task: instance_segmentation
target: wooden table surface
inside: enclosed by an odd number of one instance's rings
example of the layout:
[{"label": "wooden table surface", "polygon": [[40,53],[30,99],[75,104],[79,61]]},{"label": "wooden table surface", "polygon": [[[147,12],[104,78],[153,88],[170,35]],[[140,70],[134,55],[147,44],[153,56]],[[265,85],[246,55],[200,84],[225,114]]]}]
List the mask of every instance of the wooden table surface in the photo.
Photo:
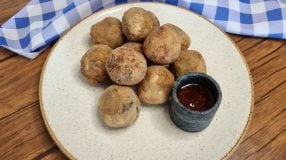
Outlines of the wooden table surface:
[{"label": "wooden table surface", "polygon": [[[39,92],[39,82],[42,66],[50,50],[47,50],[34,60],[29,60],[13,53],[3,48],[0,48],[0,160],[6,160],[43,159],[47,160],[58,159],[67,159],[52,140],[46,129],[40,112],[38,92]],[[276,40],[229,35],[241,50],[249,66],[253,80],[255,97],[254,113],[249,127],[247,130],[242,142],[229,159],[235,160],[252,159],[257,159],[286,160],[286,42],[281,40]],[[1,0],[0,5],[0,25],[4,22],[26,4],[29,0]]]}]

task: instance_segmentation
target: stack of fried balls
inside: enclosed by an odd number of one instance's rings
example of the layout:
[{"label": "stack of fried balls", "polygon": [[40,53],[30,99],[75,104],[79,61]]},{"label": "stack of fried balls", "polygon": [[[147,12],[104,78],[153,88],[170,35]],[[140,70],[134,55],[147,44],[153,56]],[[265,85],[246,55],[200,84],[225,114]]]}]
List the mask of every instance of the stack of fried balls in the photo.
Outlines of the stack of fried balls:
[{"label": "stack of fried balls", "polygon": [[91,84],[99,84],[111,80],[114,84],[106,88],[99,99],[99,109],[100,115],[103,121],[108,127],[115,128],[119,128],[126,127],[134,123],[138,118],[141,108],[141,102],[152,105],[167,103],[175,79],[189,72],[206,72],[206,67],[205,62],[202,56],[198,51],[192,50],[188,50],[191,42],[190,37],[179,27],[169,23],[160,26],[158,18],[151,12],[142,8],[135,7],[127,10],[122,17],[122,23],[119,19],[112,17],[108,17],[92,25],[90,32],[91,40],[93,44],[83,56],[81,60],[81,73]]}]

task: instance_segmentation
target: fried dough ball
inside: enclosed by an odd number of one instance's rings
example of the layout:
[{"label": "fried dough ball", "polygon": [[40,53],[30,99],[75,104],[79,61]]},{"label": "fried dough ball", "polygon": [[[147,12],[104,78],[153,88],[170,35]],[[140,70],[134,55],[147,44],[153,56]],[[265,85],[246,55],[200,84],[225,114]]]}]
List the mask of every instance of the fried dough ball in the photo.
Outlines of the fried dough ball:
[{"label": "fried dough ball", "polygon": [[159,27],[159,22],[157,18],[153,13],[142,8],[134,7],[126,11],[122,19],[122,28],[123,32],[129,41],[142,42],[146,37],[155,27]]},{"label": "fried dough ball", "polygon": [[165,67],[163,66],[156,65],[152,66],[149,66],[145,77],[139,86],[138,93],[139,99],[143,102],[150,104],[160,104],[165,103],[168,99],[170,95],[171,90],[174,83],[174,77],[172,73]]},{"label": "fried dough ball", "polygon": [[156,64],[168,64],[172,63],[179,57],[181,50],[181,40],[176,32],[172,29],[169,27],[163,26],[155,29],[148,35],[144,42],[143,48],[145,56]]},{"label": "fried dough ball", "polygon": [[140,53],[136,51],[133,49],[125,47],[119,47],[112,51],[111,55],[108,58],[106,64],[106,69],[112,81],[113,81],[118,84],[125,85],[133,85],[137,84],[141,81],[142,81],[145,76],[147,68],[147,65],[145,57]]},{"label": "fried dough ball", "polygon": [[90,32],[91,37],[93,44],[105,44],[109,46],[114,49],[115,48],[120,46],[124,43],[126,39],[123,34],[122,31],[121,21],[116,18],[112,17],[108,17],[93,25],[92,26]]},{"label": "fried dough ball", "polygon": [[100,114],[105,124],[109,127],[115,128],[119,128],[126,127],[134,123],[137,119],[139,115],[141,109],[141,105],[139,100],[132,88],[126,86],[112,85],[105,89],[103,93],[100,98],[100,102],[99,107]]},{"label": "fried dough ball", "polygon": [[199,72],[206,73],[206,66],[205,61],[201,54],[197,51],[193,50],[186,50],[181,52],[180,56],[171,66],[175,72],[176,73],[176,77],[179,77],[189,72]]},{"label": "fried dough ball", "polygon": [[122,45],[122,47],[124,47],[131,48],[137,51],[138,52],[142,53],[143,55],[143,45],[140,43],[133,42],[129,42]]},{"label": "fried dough ball", "polygon": [[112,50],[109,46],[101,44],[97,44],[99,45],[95,45],[88,49],[88,50],[83,56],[81,59],[81,72],[84,77],[90,82],[93,84],[97,84],[102,82],[106,80],[108,77],[108,75],[105,69],[105,66],[108,56],[111,54]]},{"label": "fried dough ball", "polygon": [[169,23],[162,25],[168,27],[169,27],[175,30],[176,32],[179,36],[181,40],[181,49],[183,50],[187,50],[189,47],[191,43],[191,40],[189,36],[180,28],[179,27]]}]

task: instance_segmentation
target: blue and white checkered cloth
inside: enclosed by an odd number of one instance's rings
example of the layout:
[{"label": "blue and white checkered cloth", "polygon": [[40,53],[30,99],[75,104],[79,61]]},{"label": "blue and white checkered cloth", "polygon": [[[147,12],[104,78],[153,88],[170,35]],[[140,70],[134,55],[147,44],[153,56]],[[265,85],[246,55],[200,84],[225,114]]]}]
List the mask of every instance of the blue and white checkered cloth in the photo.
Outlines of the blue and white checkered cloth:
[{"label": "blue and white checkered cloth", "polygon": [[[32,0],[21,10],[0,27],[0,45],[19,54],[31,59],[35,58],[53,42],[59,38],[62,34],[76,23],[85,17],[101,9],[123,3],[146,1],[153,1],[149,0]],[[206,17],[225,31],[231,33],[251,36],[275,38],[282,39],[286,39],[286,0],[203,0],[153,0],[154,1],[180,6],[191,10]]]}]

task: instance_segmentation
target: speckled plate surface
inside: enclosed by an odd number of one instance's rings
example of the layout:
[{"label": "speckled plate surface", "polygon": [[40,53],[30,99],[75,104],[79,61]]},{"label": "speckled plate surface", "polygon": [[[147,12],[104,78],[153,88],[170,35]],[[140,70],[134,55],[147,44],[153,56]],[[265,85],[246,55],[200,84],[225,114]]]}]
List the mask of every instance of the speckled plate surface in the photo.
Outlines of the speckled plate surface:
[{"label": "speckled plate surface", "polygon": [[[41,109],[45,123],[52,137],[64,153],[71,159],[94,160],[106,160],[110,159],[123,160],[149,160],[168,159],[172,160],[195,159],[210,159],[214,160],[228,157],[238,144],[250,120],[253,103],[253,97],[252,84],[248,69],[238,49],[225,33],[205,19],[187,10],[159,3],[131,3],[103,10],[85,19],[74,27],[62,37],[54,47],[49,56],[43,69],[40,86],[40,97]],[[167,109],[167,105],[157,106],[143,106],[139,117],[135,124],[125,129],[108,129],[102,123],[98,114],[98,99],[105,86],[96,87],[87,83],[80,74],[80,60],[82,56],[89,47],[89,30],[92,24],[108,16],[113,16],[121,19],[124,12],[129,8],[135,6],[144,8],[155,13],[162,24],[169,22],[179,26],[189,34],[192,40],[190,48],[200,51],[205,59],[209,75],[215,78],[222,88],[222,103],[209,127],[202,132],[194,133],[185,132],[175,126],[170,119]]]}]

